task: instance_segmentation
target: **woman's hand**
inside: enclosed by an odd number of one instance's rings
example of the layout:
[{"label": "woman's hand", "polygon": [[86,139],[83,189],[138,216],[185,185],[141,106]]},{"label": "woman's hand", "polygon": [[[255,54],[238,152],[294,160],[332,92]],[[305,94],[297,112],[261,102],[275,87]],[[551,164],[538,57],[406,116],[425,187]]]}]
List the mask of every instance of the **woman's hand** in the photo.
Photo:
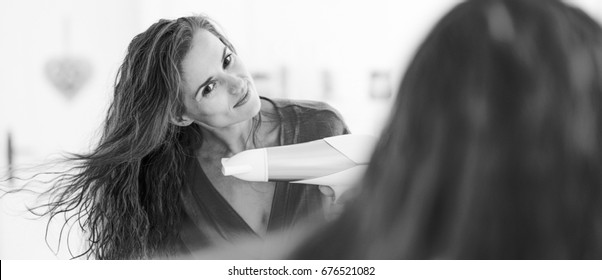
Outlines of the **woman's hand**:
[{"label": "woman's hand", "polygon": [[356,186],[348,188],[336,188],[340,192],[336,192],[331,186],[320,185],[319,188],[320,192],[325,196],[325,210],[327,220],[333,220],[340,216],[340,215],[344,210],[345,205],[349,202],[356,196],[359,191],[359,187]]}]

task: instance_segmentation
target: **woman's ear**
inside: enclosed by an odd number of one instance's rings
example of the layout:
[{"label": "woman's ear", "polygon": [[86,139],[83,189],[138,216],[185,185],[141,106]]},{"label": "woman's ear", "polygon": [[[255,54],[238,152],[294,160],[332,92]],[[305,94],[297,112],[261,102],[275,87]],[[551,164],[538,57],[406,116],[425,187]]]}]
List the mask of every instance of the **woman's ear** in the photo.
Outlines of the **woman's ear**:
[{"label": "woman's ear", "polygon": [[180,126],[187,126],[191,124],[194,121],[186,116],[176,117],[171,116],[173,117],[170,118],[170,122],[173,124]]}]

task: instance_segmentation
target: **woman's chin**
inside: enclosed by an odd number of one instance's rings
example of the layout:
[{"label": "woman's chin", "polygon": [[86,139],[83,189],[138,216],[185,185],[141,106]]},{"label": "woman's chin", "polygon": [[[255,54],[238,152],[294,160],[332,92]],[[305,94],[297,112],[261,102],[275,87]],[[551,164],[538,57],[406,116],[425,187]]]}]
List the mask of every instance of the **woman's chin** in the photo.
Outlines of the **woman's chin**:
[{"label": "woman's chin", "polygon": [[248,105],[251,111],[253,116],[257,115],[260,112],[261,108],[261,100],[257,94],[253,94],[247,105]]}]

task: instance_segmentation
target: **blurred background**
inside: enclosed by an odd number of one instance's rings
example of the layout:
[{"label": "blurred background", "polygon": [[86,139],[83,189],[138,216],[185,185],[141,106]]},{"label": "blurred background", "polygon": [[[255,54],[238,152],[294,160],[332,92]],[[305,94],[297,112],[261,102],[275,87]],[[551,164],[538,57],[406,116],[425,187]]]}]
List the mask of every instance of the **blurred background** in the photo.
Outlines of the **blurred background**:
[{"label": "blurred background", "polygon": [[[353,133],[378,135],[388,114],[401,76],[418,45],[437,19],[459,1],[452,0],[397,1],[393,0],[151,0],[0,0],[0,171],[8,174],[10,166],[19,167],[42,163],[63,152],[86,152],[96,143],[105,112],[110,101],[113,82],[130,40],[160,18],[174,18],[202,13],[215,19],[232,42],[254,77],[260,94],[270,97],[319,100],[327,102],[340,111]],[[44,239],[47,219],[34,219],[25,213],[25,198],[13,196],[0,199],[0,259],[69,259],[69,253],[63,244],[58,254],[51,252]],[[601,23],[602,19],[602,3],[598,0],[574,0],[569,2],[583,9]],[[48,238],[50,247],[56,249],[58,231],[52,230]]]}]

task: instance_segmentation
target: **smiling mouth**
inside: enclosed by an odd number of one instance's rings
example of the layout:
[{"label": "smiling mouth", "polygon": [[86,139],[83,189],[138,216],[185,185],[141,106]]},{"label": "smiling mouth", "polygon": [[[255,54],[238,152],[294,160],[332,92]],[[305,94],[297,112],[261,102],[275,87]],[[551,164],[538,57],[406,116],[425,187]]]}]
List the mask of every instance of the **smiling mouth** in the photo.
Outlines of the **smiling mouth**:
[{"label": "smiling mouth", "polygon": [[234,106],[234,108],[238,107],[245,104],[248,101],[249,97],[250,93],[249,95],[249,90],[247,89],[246,93],[244,95]]}]

